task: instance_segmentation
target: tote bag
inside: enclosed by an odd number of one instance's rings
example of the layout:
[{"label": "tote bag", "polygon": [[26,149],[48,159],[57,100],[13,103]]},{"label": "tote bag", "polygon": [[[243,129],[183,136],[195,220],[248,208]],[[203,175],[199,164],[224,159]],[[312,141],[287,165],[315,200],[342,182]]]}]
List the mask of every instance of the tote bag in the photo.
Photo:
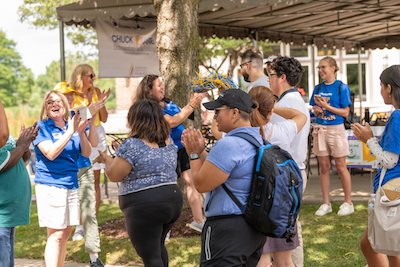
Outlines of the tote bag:
[{"label": "tote bag", "polygon": [[396,256],[400,255],[400,199],[390,201],[386,196],[381,188],[383,179],[386,172],[386,168],[383,168],[380,177],[379,185],[376,193],[374,207],[368,209],[368,239],[374,251],[377,252],[392,256]]}]

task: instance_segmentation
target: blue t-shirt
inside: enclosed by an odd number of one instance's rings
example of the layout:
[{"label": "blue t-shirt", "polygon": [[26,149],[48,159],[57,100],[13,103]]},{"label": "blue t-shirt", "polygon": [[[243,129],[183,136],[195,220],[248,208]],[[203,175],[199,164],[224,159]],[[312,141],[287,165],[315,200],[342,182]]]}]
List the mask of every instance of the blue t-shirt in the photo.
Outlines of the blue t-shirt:
[{"label": "blue t-shirt", "polygon": [[[250,188],[256,153],[256,148],[249,142],[239,137],[231,136],[232,134],[240,132],[249,133],[262,143],[262,139],[258,128],[254,127],[242,127],[231,131],[223,138],[219,140],[211,150],[206,160],[210,162],[225,173],[229,173],[229,176],[225,183],[226,185],[243,205],[247,205],[247,200],[250,192]],[[205,213],[206,217],[225,215],[242,214],[241,210],[237,206],[224,190],[222,186],[218,186],[212,191],[207,193],[204,204]]]},{"label": "blue t-shirt", "polygon": [[[387,123],[383,134],[381,139],[379,143],[384,151],[388,151],[393,153],[400,154],[400,110],[395,110],[391,115]],[[387,170],[383,180],[382,186],[383,185],[390,180],[394,178],[400,178],[400,158],[395,167]],[[374,179],[374,193],[378,189],[380,176],[382,169],[379,169]]]},{"label": "blue t-shirt", "polygon": [[[312,106],[316,105],[314,99],[314,95],[317,94],[326,99],[328,104],[333,107],[340,108],[345,108],[351,105],[352,103],[350,99],[350,91],[349,86],[345,84],[338,80],[335,80],[335,82],[331,84],[327,85],[324,80],[318,90],[319,85],[316,85],[310,100],[310,105]],[[316,123],[323,125],[338,125],[344,123],[344,118],[341,116],[333,113],[327,110],[326,109],[323,115],[316,117]]]},{"label": "blue t-shirt", "polygon": [[[183,124],[179,124],[179,125],[171,129],[171,137],[173,141],[178,148],[179,149],[183,148],[183,146],[181,142],[181,137],[183,130],[184,132],[184,128]],[[163,108],[163,113],[164,115],[167,114],[171,116],[173,116],[181,111],[180,109],[174,102],[170,101],[165,103],[165,108]]]},{"label": "blue t-shirt", "polygon": [[132,166],[132,170],[122,181],[119,187],[119,195],[125,195],[143,190],[171,184],[176,184],[177,178],[176,170],[177,162],[177,146],[172,143],[164,147],[154,148],[150,147],[141,140],[136,138],[128,138],[120,145],[116,153],[116,155],[128,161]]},{"label": "blue t-shirt", "polygon": [[40,142],[49,140],[55,143],[65,132],[63,129],[59,127],[50,119],[44,120],[39,122],[40,129],[36,138],[33,142],[36,159],[36,166],[35,183],[58,187],[68,189],[78,189],[78,176],[77,178],[78,167],[77,163],[79,155],[81,154],[79,133],[75,132],[63,150],[56,159],[52,161],[47,158],[40,150],[37,146]]}]

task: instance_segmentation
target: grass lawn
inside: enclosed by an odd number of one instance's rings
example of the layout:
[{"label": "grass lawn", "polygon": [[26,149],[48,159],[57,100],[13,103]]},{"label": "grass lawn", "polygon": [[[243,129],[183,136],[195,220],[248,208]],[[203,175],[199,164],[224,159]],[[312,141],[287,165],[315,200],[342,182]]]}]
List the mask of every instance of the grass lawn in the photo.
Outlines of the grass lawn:
[{"label": "grass lawn", "polygon": [[[356,213],[350,216],[342,217],[335,215],[340,205],[335,203],[333,206],[334,212],[324,217],[317,217],[313,215],[319,204],[304,204],[301,212],[301,220],[303,227],[303,235],[305,254],[305,266],[316,267],[320,266],[327,267],[353,267],[364,266],[365,262],[358,246],[360,237],[366,227],[367,221],[367,207],[366,203],[355,204]],[[32,205],[31,224],[27,226],[17,227],[15,247],[15,258],[30,258],[39,259],[43,257],[46,233],[45,229],[38,227],[37,212],[36,206]],[[109,264],[127,264],[140,263],[140,259],[135,252],[127,238],[123,238],[113,235],[106,236],[101,233],[101,242],[102,250],[100,257]],[[172,238],[167,247],[169,252],[170,266],[199,266],[200,244],[200,236],[186,238]],[[68,242],[68,260],[79,262],[88,262],[88,255],[84,250],[83,240],[78,242]],[[122,217],[121,212],[116,204],[102,204],[98,220],[100,226],[111,220]]]}]

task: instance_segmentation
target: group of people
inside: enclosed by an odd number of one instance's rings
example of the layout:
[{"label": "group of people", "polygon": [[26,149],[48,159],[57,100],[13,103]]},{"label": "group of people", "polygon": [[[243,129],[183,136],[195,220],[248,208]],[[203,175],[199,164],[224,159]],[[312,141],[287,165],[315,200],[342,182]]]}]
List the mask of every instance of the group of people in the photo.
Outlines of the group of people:
[{"label": "group of people", "polygon": [[[104,104],[110,93],[94,87],[95,74],[91,66],[84,64],[76,67],[69,82],[63,82],[45,94],[38,124],[27,128],[23,127],[17,142],[9,135],[6,115],[0,103],[0,266],[13,266],[13,249],[15,226],[29,223],[31,186],[24,162],[30,158],[29,145],[33,142],[36,159],[35,187],[39,225],[47,228],[47,240],[44,254],[46,266],[63,266],[67,251],[65,246],[74,226],[78,226],[77,233],[84,229],[85,247],[90,257],[91,266],[104,266],[99,258],[100,242],[96,216],[99,200],[96,196],[94,164],[104,164],[106,176],[113,182],[119,182],[119,206],[123,213],[130,241],[146,266],[168,266],[168,255],[165,245],[166,236],[181,213],[183,197],[177,183],[178,176],[186,183],[186,194],[194,217],[189,227],[202,232],[200,266],[304,266],[304,255],[300,221],[297,221],[297,232],[291,243],[281,238],[268,238],[248,225],[243,216],[243,212],[223,189],[223,185],[229,188],[244,207],[247,202],[256,154],[256,147],[234,134],[245,133],[252,136],[261,143],[265,140],[288,151],[301,170],[304,191],[307,183],[306,162],[310,129],[310,113],[297,88],[304,71],[299,61],[291,57],[279,56],[270,61],[264,74],[262,54],[249,50],[242,55],[241,72],[250,85],[247,92],[236,89],[225,89],[217,99],[203,104],[206,109],[214,111],[213,132],[221,138],[208,153],[205,149],[205,141],[199,129],[184,128],[183,123],[198,108],[207,94],[198,93],[191,96],[188,104],[181,108],[165,96],[165,89],[162,81],[158,75],[146,75],[139,84],[127,117],[129,132],[125,141],[118,147],[114,159],[105,152],[105,138],[101,123],[106,121],[108,115]],[[315,214],[320,217],[332,212],[329,196],[329,174],[332,156],[341,180],[346,197],[338,212],[341,217],[355,212],[351,198],[351,178],[345,164],[348,148],[347,138],[343,123],[351,105],[349,87],[335,78],[338,68],[334,58],[326,57],[319,62],[318,69],[323,82],[314,88],[310,102],[316,119],[313,129],[313,150],[318,158],[323,202]],[[381,140],[375,139],[368,125],[352,124],[353,133],[362,141],[366,143],[383,167],[388,168],[382,185],[400,176],[398,136],[400,92],[400,64],[387,68],[381,75],[381,93],[385,103],[395,107]],[[370,266],[400,266],[400,257],[384,255],[373,250],[366,232],[361,241],[361,248]],[[378,190],[380,170],[374,180],[374,191]]]}]

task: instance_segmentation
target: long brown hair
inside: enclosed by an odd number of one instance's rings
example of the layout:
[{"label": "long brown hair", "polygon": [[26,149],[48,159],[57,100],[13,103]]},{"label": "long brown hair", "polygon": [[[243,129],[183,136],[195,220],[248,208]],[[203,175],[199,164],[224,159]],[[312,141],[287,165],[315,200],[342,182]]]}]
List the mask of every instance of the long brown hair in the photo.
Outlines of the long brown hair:
[{"label": "long brown hair", "polygon": [[152,90],[154,81],[160,77],[157,75],[149,74],[151,75],[147,75],[142,79],[137,88],[136,93],[133,99],[133,102],[140,100],[144,100],[144,99],[156,101],[153,96],[152,97],[151,90]]},{"label": "long brown hair", "polygon": [[276,98],[271,90],[267,87],[261,86],[257,86],[250,90],[249,94],[252,98],[253,102],[256,104],[256,108],[251,112],[250,117],[250,122],[253,127],[260,127],[260,133],[263,138],[264,134],[263,126],[268,123],[269,119],[268,118],[273,108],[276,101]]},{"label": "long brown hair", "polygon": [[128,121],[128,127],[130,128],[129,137],[133,137],[135,136],[140,139],[144,139],[152,143],[163,144],[169,137],[170,131],[170,127],[165,119],[161,108],[158,103],[152,100],[148,100],[138,100],[133,103],[129,110],[127,119]]}]

